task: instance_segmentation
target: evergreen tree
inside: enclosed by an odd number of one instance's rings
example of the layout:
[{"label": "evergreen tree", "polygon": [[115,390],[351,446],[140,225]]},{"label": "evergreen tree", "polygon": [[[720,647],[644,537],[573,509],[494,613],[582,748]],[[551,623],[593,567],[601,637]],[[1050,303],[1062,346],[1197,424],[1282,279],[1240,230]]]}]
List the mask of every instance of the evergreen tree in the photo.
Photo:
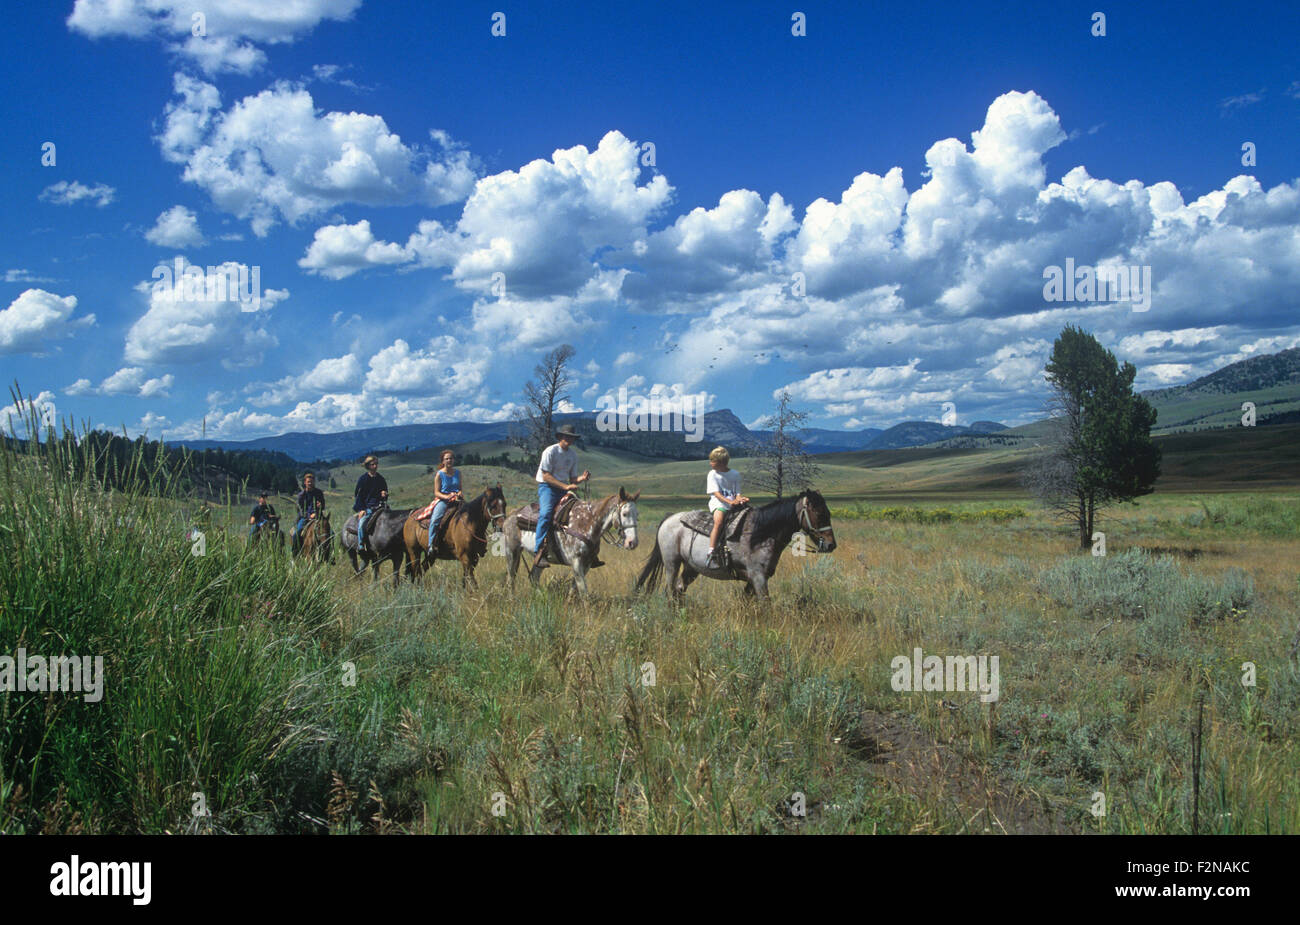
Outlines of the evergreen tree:
[{"label": "evergreen tree", "polygon": [[1081,549],[1090,548],[1097,510],[1107,504],[1126,502],[1152,492],[1160,471],[1160,451],[1149,434],[1157,414],[1146,399],[1132,391],[1136,368],[1126,361],[1123,365],[1090,334],[1068,325],[1056,340],[1045,372],[1052,394],[1049,403],[1054,431],[1047,450],[1028,472],[1028,485],[1044,502],[1078,527]]}]

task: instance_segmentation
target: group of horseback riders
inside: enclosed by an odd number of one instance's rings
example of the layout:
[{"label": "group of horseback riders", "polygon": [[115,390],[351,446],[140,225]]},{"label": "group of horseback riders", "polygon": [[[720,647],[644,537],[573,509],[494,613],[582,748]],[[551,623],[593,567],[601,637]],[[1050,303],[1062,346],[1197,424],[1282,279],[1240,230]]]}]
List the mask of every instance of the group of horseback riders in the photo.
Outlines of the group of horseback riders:
[{"label": "group of horseback riders", "polygon": [[[578,457],[574,446],[581,436],[567,423],[555,431],[556,442],[543,450],[535,476],[538,487],[538,505],[533,572],[546,568],[547,542],[551,538],[555,515],[563,499],[592,477],[589,470],[578,471]],[[724,447],[716,447],[709,455],[710,470],[706,482],[708,506],[714,522],[708,550],[710,563],[725,561],[725,545],[718,542],[726,514],[749,503],[749,499],[741,494],[741,474],[729,468],[729,453]],[[441,451],[439,468],[434,472],[434,500],[428,531],[430,555],[446,515],[464,501],[461,474],[455,466],[455,453],[449,449]],[[363,471],[355,484],[353,510],[358,515],[357,540],[359,549],[366,550],[365,524],[375,512],[387,504],[389,489],[385,477],[379,473],[379,459],[369,454],[363,460]],[[302,474],[302,489],[295,497],[298,516],[291,535],[294,555],[301,550],[303,529],[324,510],[325,496],[315,483],[315,474],[309,471]],[[250,541],[259,529],[278,523],[278,517],[265,492],[261,492],[248,520]],[[593,566],[605,564],[597,558]]]}]

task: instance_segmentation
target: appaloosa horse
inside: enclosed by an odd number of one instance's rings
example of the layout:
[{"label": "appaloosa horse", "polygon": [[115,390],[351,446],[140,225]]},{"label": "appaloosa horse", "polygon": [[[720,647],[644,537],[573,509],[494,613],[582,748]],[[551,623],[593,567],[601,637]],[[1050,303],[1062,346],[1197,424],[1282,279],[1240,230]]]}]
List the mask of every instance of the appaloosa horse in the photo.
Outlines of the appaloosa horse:
[{"label": "appaloosa horse", "polygon": [[428,524],[417,520],[416,512],[412,512],[403,524],[402,540],[407,562],[408,574],[413,580],[419,579],[431,559],[458,559],[462,566],[463,587],[477,587],[474,571],[479,560],[488,550],[487,529],[491,523],[501,529],[506,503],[501,485],[487,489],[475,499],[461,504],[445,515],[447,519],[433,557],[428,556]]},{"label": "appaloosa horse", "polygon": [[679,599],[693,580],[701,575],[718,580],[738,580],[747,582],[746,592],[768,598],[767,581],[774,573],[782,552],[795,534],[801,532],[816,542],[818,552],[832,552],[836,547],[829,510],[822,496],[814,490],[805,490],[796,497],[779,500],[753,510],[743,509],[734,516],[745,517],[736,533],[730,520],[725,524],[727,549],[731,560],[729,565],[708,560],[708,529],[713,521],[705,512],[689,511],[669,515],[658,527],[654,550],[642,570],[634,588],[653,590],[663,572],[667,568],[670,594]]},{"label": "appaloosa horse", "polygon": [[343,534],[343,543],[355,572],[359,576],[366,568],[373,568],[373,579],[378,581],[380,564],[388,560],[393,566],[394,587],[400,582],[400,573],[405,551],[403,540],[403,528],[411,509],[391,510],[385,502],[371,514],[366,525],[367,549],[358,549],[357,534],[358,514],[354,513],[346,523]]},{"label": "appaloosa horse", "polygon": [[[594,505],[584,501],[574,501],[567,523],[561,527],[552,526],[552,535],[559,550],[559,560],[548,550],[546,561],[571,567],[577,588],[584,595],[587,591],[585,575],[597,560],[602,536],[615,545],[630,549],[636,548],[638,510],[635,502],[641,492],[629,496],[621,486],[618,494],[608,496]],[[505,539],[509,581],[513,589],[516,572],[523,552],[535,554],[535,514],[530,515],[534,529],[521,528],[518,522],[519,515],[531,509],[532,505],[526,505],[507,515],[503,531]],[[530,572],[530,581],[537,583],[536,572]]]}]

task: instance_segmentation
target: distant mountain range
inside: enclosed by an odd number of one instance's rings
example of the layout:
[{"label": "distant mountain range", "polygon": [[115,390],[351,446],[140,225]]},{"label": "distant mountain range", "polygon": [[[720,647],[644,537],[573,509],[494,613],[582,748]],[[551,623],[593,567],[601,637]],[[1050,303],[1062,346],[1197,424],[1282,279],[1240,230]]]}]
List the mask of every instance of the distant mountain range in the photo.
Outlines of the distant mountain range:
[{"label": "distant mountain range", "polygon": [[[370,428],[328,434],[296,432],[244,441],[212,440],[170,441],[171,445],[183,445],[195,450],[218,448],[229,450],[281,452],[301,462],[354,459],[368,453],[402,452],[471,443],[508,441],[510,422],[450,422]],[[749,429],[729,408],[706,413],[700,441],[687,442],[681,432],[598,430],[595,411],[556,415],[557,423],[572,423],[588,445],[607,447],[646,456],[674,459],[703,459],[715,445],[725,445],[741,456],[746,446],[770,437],[771,431]],[[795,434],[812,454],[909,447],[963,435],[984,435],[1006,429],[1005,425],[984,420],[968,426],[946,426],[935,422],[909,421],[884,430],[872,427],[852,432],[810,427]]]},{"label": "distant mountain range", "polygon": [[[1239,423],[1241,401],[1250,400],[1258,406],[1260,423],[1293,419],[1300,408],[1300,347],[1237,362],[1184,385],[1142,392],[1159,412],[1158,431],[1173,431],[1221,427]],[[169,442],[195,449],[215,448],[283,453],[298,461],[352,460],[368,453],[390,453],[510,439],[510,422],[468,422],[464,421],[370,428],[329,434],[296,432],[244,441],[203,440]],[[557,423],[572,423],[588,445],[619,449],[645,456],[672,459],[702,459],[719,443],[741,456],[745,446],[769,437],[771,431],[751,430],[728,409],[706,412],[701,440],[687,442],[680,432],[598,430],[596,411],[556,415]],[[1019,426],[1003,437],[1007,425],[983,420],[967,426],[946,426],[936,422],[906,421],[886,429],[868,428],[852,432],[810,427],[796,433],[808,451],[815,454],[906,448],[940,443],[957,447],[1021,440],[1037,432],[1040,422]]]}]

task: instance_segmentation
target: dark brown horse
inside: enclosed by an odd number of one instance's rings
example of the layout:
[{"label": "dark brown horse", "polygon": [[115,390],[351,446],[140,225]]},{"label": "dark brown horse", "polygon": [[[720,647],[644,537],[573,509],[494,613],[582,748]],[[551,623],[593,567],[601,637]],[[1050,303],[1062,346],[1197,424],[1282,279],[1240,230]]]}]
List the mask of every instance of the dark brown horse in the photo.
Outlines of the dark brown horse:
[{"label": "dark brown horse", "polygon": [[310,520],[303,530],[300,554],[305,559],[333,563],[333,535],[328,512],[323,509],[319,509],[316,517]]},{"label": "dark brown horse", "polygon": [[479,560],[488,550],[487,530],[490,524],[500,529],[505,516],[506,504],[502,487],[498,485],[487,489],[475,499],[461,504],[458,509],[445,515],[449,518],[432,558],[428,556],[428,525],[417,520],[413,511],[402,528],[409,576],[415,581],[422,574],[430,558],[459,560],[463,570],[463,583],[465,587],[477,586],[474,571]]}]

